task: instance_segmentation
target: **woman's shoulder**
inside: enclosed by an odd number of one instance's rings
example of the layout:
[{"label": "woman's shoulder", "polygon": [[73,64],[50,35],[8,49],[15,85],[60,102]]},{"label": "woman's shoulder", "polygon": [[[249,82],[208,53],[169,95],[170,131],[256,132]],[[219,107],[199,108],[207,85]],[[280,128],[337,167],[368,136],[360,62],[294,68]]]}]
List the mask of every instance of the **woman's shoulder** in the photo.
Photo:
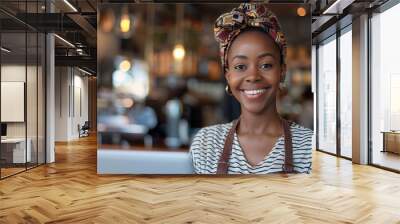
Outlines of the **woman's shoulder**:
[{"label": "woman's shoulder", "polygon": [[217,124],[201,128],[196,134],[194,138],[195,139],[199,139],[199,138],[203,139],[218,138],[224,138],[227,132],[228,132],[232,125],[232,122],[228,122],[230,123]]},{"label": "woman's shoulder", "polygon": [[224,141],[229,130],[232,125],[231,121],[230,123],[220,124],[213,125],[201,128],[193,137],[190,149],[192,151],[201,151],[204,153],[207,151],[218,151],[222,150],[224,142]]},{"label": "woman's shoulder", "polygon": [[295,135],[304,135],[306,137],[312,136],[313,135],[313,131],[311,129],[301,126],[301,125],[294,122],[291,122],[291,130],[294,136]]},{"label": "woman's shoulder", "polygon": [[296,172],[303,173],[310,173],[312,168],[311,169],[312,164],[313,132],[311,129],[304,127],[296,123],[292,123],[291,126],[292,135],[293,155],[294,168]]},{"label": "woman's shoulder", "polygon": [[196,173],[210,173],[209,169],[216,169],[216,165],[220,154],[222,152],[225,139],[227,133],[231,127],[233,123],[226,123],[224,124],[218,124],[201,128],[195,135],[193,139],[190,147],[190,151],[192,155],[193,162],[195,169]]},{"label": "woman's shoulder", "polygon": [[313,131],[311,129],[304,127],[299,124],[292,122],[291,125],[292,140],[293,148],[296,151],[303,151],[305,150],[311,152],[312,150]]}]

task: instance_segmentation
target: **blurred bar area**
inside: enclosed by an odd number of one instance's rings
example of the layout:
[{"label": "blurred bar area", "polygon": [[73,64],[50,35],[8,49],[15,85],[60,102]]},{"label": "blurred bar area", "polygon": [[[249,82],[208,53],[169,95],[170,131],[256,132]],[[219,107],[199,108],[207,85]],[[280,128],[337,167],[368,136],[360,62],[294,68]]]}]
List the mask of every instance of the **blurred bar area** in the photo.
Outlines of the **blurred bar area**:
[{"label": "blurred bar area", "polygon": [[[230,122],[240,114],[240,106],[234,98],[225,93],[225,79],[220,63],[218,44],[214,39],[213,28],[214,22],[219,15],[232,9],[239,4],[119,4],[105,3],[99,4],[98,25],[98,128],[99,148],[132,148],[143,147],[147,149],[180,150],[188,150],[192,138],[200,128],[220,123]],[[313,129],[313,94],[311,90],[311,19],[307,5],[299,4],[272,4],[271,8],[279,18],[288,41],[287,71],[285,89],[279,97],[279,110],[282,116],[309,128]]]}]

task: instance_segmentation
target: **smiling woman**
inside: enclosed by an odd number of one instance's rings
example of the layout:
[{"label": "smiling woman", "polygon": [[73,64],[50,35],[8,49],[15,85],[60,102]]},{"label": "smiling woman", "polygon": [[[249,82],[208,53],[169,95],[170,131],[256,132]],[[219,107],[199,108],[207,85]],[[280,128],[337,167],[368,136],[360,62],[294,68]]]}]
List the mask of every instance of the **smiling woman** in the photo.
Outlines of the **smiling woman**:
[{"label": "smiling woman", "polygon": [[285,80],[286,66],[285,60],[286,52],[286,42],[280,26],[276,17],[264,4],[257,4],[245,3],[227,13],[221,15],[216,21],[214,30],[216,39],[219,43],[222,63],[228,85],[226,89],[229,94],[233,95],[240,104],[241,114],[239,118],[229,123],[202,128],[195,136],[190,149],[196,174],[261,174],[277,172],[294,173],[309,173],[311,169],[312,139],[313,131],[281,118],[277,111],[277,96],[280,90],[280,83]]}]

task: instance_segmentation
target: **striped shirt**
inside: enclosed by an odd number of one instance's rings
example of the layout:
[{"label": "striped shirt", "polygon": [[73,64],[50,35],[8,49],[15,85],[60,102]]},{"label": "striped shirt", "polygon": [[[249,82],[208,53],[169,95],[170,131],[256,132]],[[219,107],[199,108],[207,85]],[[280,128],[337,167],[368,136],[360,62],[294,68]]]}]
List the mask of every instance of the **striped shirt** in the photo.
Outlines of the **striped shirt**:
[{"label": "striped shirt", "polygon": [[[232,121],[231,123],[221,124],[216,125],[203,128],[196,134],[191,144],[190,151],[192,158],[195,171],[198,174],[215,174],[217,170],[218,161],[222,153],[226,137],[232,125]],[[283,136],[279,137],[272,150],[260,163],[255,166],[249,164],[244,154],[235,131],[231,154],[229,162],[228,174],[263,174],[277,172],[281,172],[284,164],[285,155],[284,138]],[[313,134],[312,130],[303,127],[295,123],[291,123],[293,157],[294,171],[301,173],[310,173],[312,160],[312,138]]]}]

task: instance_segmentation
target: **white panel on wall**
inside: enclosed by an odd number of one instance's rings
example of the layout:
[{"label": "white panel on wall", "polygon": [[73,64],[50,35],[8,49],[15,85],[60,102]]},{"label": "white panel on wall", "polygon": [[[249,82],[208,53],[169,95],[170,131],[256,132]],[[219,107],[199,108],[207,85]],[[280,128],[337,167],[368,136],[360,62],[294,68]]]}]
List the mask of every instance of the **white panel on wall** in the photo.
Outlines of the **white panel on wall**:
[{"label": "white panel on wall", "polygon": [[395,73],[390,75],[390,126],[390,130],[400,130],[400,101],[398,98],[400,94],[400,74]]},{"label": "white panel on wall", "polygon": [[81,88],[79,87],[75,87],[74,90],[74,115],[72,129],[72,135],[75,137],[79,135],[78,126],[78,125],[82,125],[80,121],[81,119]]},{"label": "white panel on wall", "polygon": [[24,82],[1,82],[1,122],[24,122]]},{"label": "white panel on wall", "polygon": [[83,125],[88,119],[88,79],[81,74],[76,68],[68,67],[56,67],[56,81],[55,98],[56,112],[55,123],[56,127],[55,136],[56,141],[62,141],[60,142],[68,141],[79,138],[78,125]]}]

